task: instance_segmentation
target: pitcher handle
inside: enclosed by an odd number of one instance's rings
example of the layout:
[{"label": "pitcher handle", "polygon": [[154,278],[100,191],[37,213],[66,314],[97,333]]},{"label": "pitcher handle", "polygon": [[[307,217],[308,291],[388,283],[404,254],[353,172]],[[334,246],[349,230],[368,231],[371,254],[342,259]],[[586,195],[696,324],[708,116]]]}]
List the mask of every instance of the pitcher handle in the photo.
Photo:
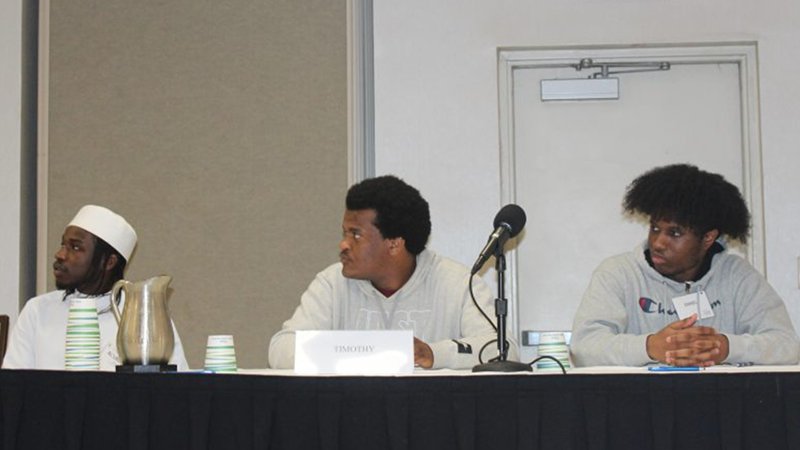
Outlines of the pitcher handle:
[{"label": "pitcher handle", "polygon": [[113,313],[117,323],[119,325],[121,321],[121,314],[117,306],[118,302],[119,290],[125,291],[126,297],[129,295],[129,291],[127,289],[132,283],[129,281],[121,279],[114,284],[112,288],[110,301]]}]

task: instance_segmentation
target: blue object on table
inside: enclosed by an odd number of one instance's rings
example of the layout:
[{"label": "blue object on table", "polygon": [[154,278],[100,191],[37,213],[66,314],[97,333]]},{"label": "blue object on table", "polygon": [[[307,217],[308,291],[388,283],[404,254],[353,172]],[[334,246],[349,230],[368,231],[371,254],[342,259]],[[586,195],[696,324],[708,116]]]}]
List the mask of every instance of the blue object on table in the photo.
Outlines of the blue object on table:
[{"label": "blue object on table", "polygon": [[662,366],[652,366],[648,367],[648,371],[655,372],[689,372],[700,371],[700,367],[684,367]]}]

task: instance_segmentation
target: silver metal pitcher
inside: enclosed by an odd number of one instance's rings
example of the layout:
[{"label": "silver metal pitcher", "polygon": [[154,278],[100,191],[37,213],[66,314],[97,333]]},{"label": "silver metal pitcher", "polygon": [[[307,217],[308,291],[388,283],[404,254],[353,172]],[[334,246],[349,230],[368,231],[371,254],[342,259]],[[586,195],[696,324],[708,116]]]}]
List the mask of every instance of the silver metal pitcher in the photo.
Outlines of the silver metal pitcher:
[{"label": "silver metal pitcher", "polygon": [[[167,364],[174,350],[174,334],[167,307],[167,288],[173,277],[166,275],[161,275],[139,282],[132,282],[125,280],[119,280],[114,284],[111,294],[111,304],[118,325],[117,346],[122,365],[158,365]],[[125,300],[122,314],[118,308],[120,290],[125,293]]]}]

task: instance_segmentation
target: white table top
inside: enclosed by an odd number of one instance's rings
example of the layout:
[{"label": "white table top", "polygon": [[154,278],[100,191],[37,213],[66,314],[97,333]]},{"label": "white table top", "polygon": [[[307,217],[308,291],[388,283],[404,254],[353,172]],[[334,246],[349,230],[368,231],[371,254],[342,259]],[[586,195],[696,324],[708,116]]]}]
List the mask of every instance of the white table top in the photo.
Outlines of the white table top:
[{"label": "white table top", "polygon": [[[647,367],[631,367],[611,366],[576,368],[569,370],[567,374],[596,375],[619,374],[649,374],[653,376],[670,376],[691,374],[738,373],[800,372],[800,365],[782,366],[754,366],[738,367],[730,365],[720,365],[694,371],[667,371],[657,372],[649,371]],[[544,376],[562,375],[558,372],[520,372],[512,373],[486,372],[474,373],[468,370],[456,370],[444,369],[432,370],[416,369],[412,375],[401,375],[414,377],[443,376]],[[237,375],[287,376],[297,376],[293,370],[263,369],[247,369],[239,368]],[[333,377],[342,375],[334,375],[324,374],[315,376],[326,377]],[[195,371],[202,374],[202,371]]]}]

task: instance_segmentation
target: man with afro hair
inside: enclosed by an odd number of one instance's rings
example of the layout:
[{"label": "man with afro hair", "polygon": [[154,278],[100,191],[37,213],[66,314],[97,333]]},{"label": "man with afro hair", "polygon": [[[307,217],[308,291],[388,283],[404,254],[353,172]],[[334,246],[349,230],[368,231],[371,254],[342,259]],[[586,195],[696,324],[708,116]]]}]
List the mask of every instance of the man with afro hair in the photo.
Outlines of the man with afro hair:
[{"label": "man with afro hair", "polygon": [[[704,367],[724,363],[779,365],[796,364],[800,355],[800,342],[781,299],[761,275],[742,258],[728,253],[725,238],[745,243],[749,234],[750,215],[739,190],[720,176],[683,163],[652,169],[629,184],[623,203],[625,213],[645,216],[650,224],[647,240],[631,252],[606,259],[595,271],[574,319],[571,348],[577,366],[625,365],[638,366],[656,362],[667,365]],[[680,310],[688,307],[682,318]]]},{"label": "man with afro hair", "polygon": [[[428,204],[416,189],[395,176],[388,175],[365,180],[351,187],[347,194],[339,250],[340,262],[332,265],[318,274],[301,297],[300,305],[270,342],[269,363],[272,368],[290,369],[294,367],[295,330],[380,330],[403,329],[414,331],[414,363],[423,368],[467,369],[478,364],[480,350],[495,338],[494,328],[473,303],[469,294],[470,272],[465,266],[426,250],[431,224]],[[488,286],[477,276],[473,286],[476,300],[484,311],[492,309],[492,296]],[[516,357],[516,348],[510,343],[509,358]],[[487,351],[483,360],[496,356],[496,352]]]}]

